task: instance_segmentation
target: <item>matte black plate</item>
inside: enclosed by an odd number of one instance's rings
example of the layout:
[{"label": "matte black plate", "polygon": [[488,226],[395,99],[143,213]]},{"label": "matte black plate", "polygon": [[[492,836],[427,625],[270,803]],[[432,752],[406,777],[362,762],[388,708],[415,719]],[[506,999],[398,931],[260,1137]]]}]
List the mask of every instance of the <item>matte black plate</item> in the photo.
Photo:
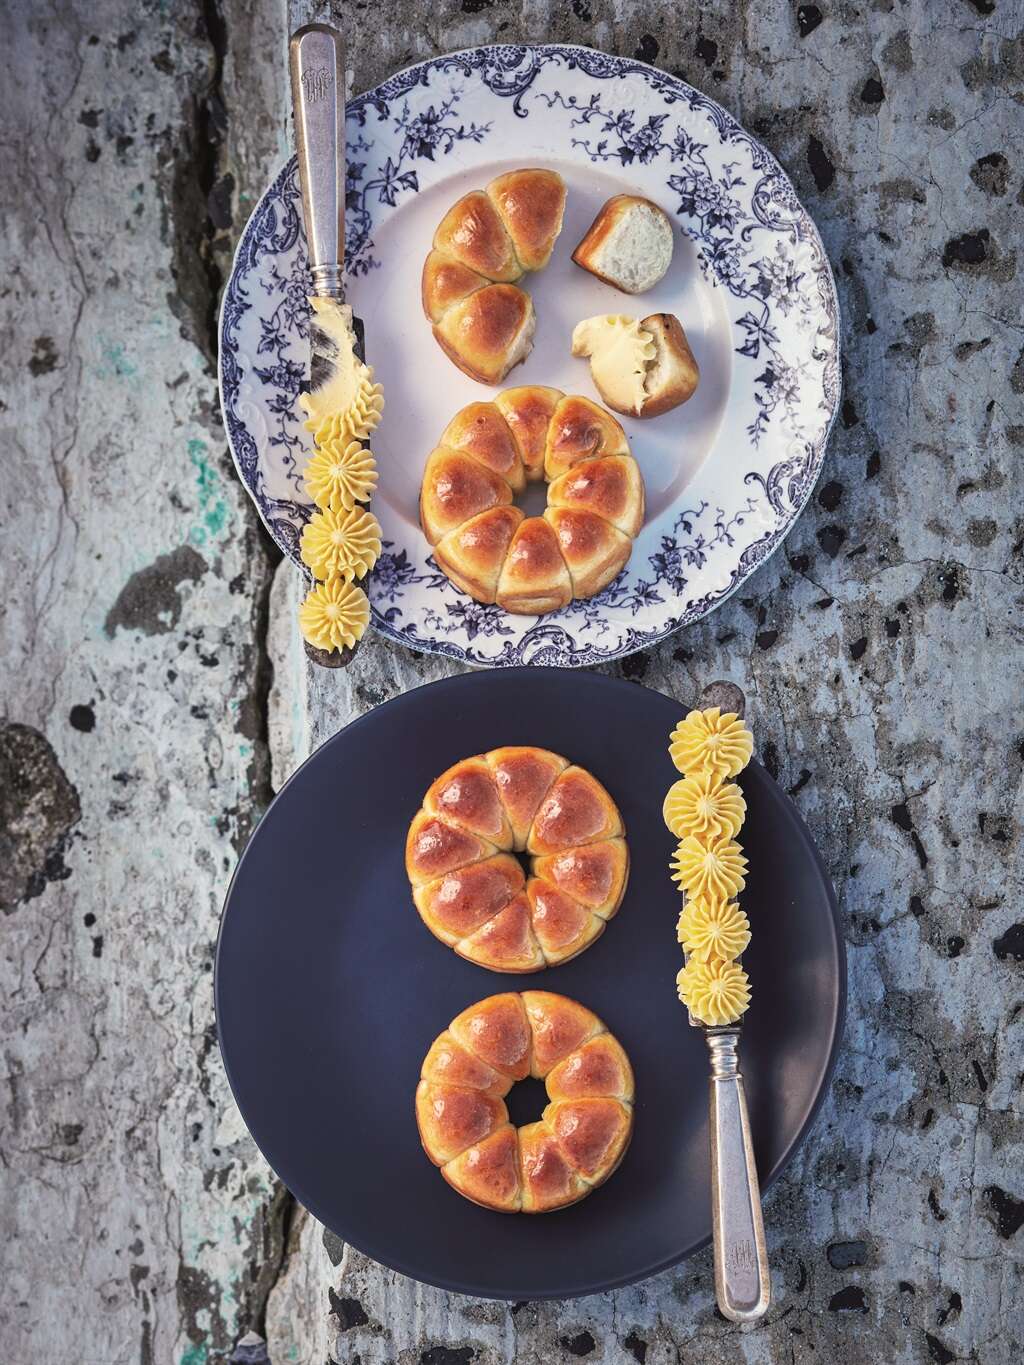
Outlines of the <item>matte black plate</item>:
[{"label": "matte black plate", "polygon": [[[676,775],[666,752],[669,733],[684,709],[659,693],[596,674],[528,667],[463,675],[406,693],[369,713],[323,745],[289,781],[261,821],[238,866],[225,905],[217,954],[216,999],[219,1034],[227,1073],[242,1115],[266,1159],[301,1202],[339,1236],[379,1261],[419,1280],[469,1294],[510,1299],[569,1298],[634,1282],[672,1265],[708,1241],[710,1234],[706,1045],[676,998],[678,896],[668,875],[673,840],[660,818],[663,796]],[[629,889],[619,914],[596,944],[566,966],[528,976],[499,975],[463,961],[430,934],[415,912],[404,871],[405,832],[430,782],[454,761],[503,744],[535,744],[561,752],[603,780],[622,810],[633,860]],[[608,1183],[574,1208],[540,1217],[481,1211],[450,1189],[421,1150],[412,1102],[423,1056],[434,1037],[466,1006],[492,993],[534,986],[574,997],[601,1015],[632,1057],[637,1089],[635,1133],[624,1162]],[[752,868],[742,902],[752,922],[753,941],[744,959],[754,987],[741,1050],[758,1164],[765,1186],[778,1175],[807,1131],[828,1083],[842,1027],[846,972],[833,893],[804,823],[791,803],[756,762],[741,776],[749,813],[742,837]]]}]

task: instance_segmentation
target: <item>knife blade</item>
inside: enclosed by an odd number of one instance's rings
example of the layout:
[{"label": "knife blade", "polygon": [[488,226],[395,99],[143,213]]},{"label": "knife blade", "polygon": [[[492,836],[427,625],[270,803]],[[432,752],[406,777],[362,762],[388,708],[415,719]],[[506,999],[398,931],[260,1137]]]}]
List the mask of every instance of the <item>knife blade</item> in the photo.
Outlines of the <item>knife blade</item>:
[{"label": "knife blade", "polygon": [[[329,388],[336,374],[339,347],[336,338],[353,329],[357,338],[356,353],[362,358],[362,325],[344,302],[345,194],[346,177],[344,44],[340,32],[327,24],[311,23],[295,31],[289,43],[289,64],[298,167],[313,297],[323,301],[311,314],[309,323],[310,369],[309,394],[317,394]],[[334,668],[348,666],[356,648],[328,651],[318,649],[304,641],[306,655],[320,666]]]}]

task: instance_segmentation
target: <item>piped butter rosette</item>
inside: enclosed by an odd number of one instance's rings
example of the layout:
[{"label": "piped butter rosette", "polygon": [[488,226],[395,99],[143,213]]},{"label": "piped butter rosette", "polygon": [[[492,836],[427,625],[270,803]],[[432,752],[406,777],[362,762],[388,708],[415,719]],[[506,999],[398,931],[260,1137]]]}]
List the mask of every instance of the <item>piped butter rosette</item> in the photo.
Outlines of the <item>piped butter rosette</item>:
[{"label": "piped butter rosette", "polygon": [[691,835],[679,842],[672,864],[672,877],[689,896],[728,899],[736,897],[745,885],[745,875],[748,865],[740,845],[728,837],[711,837],[705,839],[695,835]]},{"label": "piped butter rosette", "polygon": [[322,446],[335,441],[366,441],[379,424],[384,408],[383,387],[373,381],[373,368],[360,364],[360,372],[356,375],[354,386],[342,410],[336,412],[314,413],[302,425],[313,434],[314,445]]},{"label": "piped butter rosette", "polygon": [[316,511],[303,530],[300,542],[300,556],[318,580],[325,580],[335,575],[347,580],[364,577],[373,567],[381,551],[381,528],[374,514],[360,508],[353,508],[348,511],[335,513],[329,509]]},{"label": "piped butter rosette", "polygon": [[717,959],[727,961],[736,959],[744,952],[750,941],[749,921],[745,913],[734,902],[700,897],[686,902],[677,922],[677,937],[686,953],[699,961]]},{"label": "piped butter rosette", "polygon": [[329,651],[351,648],[361,639],[369,623],[370,611],[368,598],[363,590],[356,585],[339,577],[333,577],[326,582],[315,584],[299,608],[299,625],[304,638],[316,648]]},{"label": "piped butter rosette", "polygon": [[691,711],[672,731],[669,750],[673,764],[684,776],[671,787],[662,806],[665,823],[679,841],[672,862],[672,877],[687,896],[677,924],[677,936],[687,959],[677,978],[678,993],[694,1020],[713,1028],[737,1023],[750,1003],[749,977],[737,961],[750,943],[750,922],[735,901],[745,887],[748,864],[738,839],[747,808],[740,786],[727,780],[738,775],[751,759],[754,737],[739,716],[712,708]]},{"label": "piped butter rosette", "polygon": [[305,428],[313,434],[314,450],[304,472],[304,485],[316,508],[300,537],[300,557],[317,581],[299,609],[300,628],[305,639],[316,648],[328,651],[352,648],[366,631],[370,615],[368,595],[353,582],[371,572],[381,552],[381,528],[375,517],[362,504],[369,503],[378,483],[377,465],[365,442],[379,424],[384,406],[383,388],[374,381],[372,368],[358,358],[351,308],[334,300],[310,298],[318,340],[314,350],[314,372],[310,391],[299,396]]},{"label": "piped butter rosette", "polygon": [[372,368],[359,359],[355,352],[356,342],[351,308],[332,299],[312,297],[309,301],[313,314],[313,324],[323,339],[324,354],[329,357],[325,375],[314,374],[310,391],[299,395],[299,404],[306,417],[304,425],[313,435],[315,445],[322,446],[333,440],[366,440],[379,423],[384,404],[382,386],[374,382]]},{"label": "piped butter rosette", "polygon": [[701,961],[692,956],[677,976],[677,987],[680,998],[695,1018],[712,1027],[720,1027],[736,1022],[747,1009],[750,999],[749,978],[738,962],[717,960]]},{"label": "piped butter rosette", "polygon": [[317,508],[338,512],[351,510],[356,503],[368,503],[376,488],[378,477],[375,460],[369,450],[355,439],[347,442],[331,439],[316,451],[307,464],[304,475],[305,487]]},{"label": "piped butter rosette", "polygon": [[693,773],[673,784],[665,798],[663,814],[666,825],[680,839],[693,835],[700,837],[735,837],[743,823],[746,807],[741,789],[735,783],[725,782],[714,772],[702,771]]},{"label": "piped butter rosette", "polygon": [[715,773],[722,778],[736,776],[746,766],[752,756],[753,736],[742,720],[732,712],[723,714],[715,707],[701,711],[693,710],[676,726],[671,735],[669,752],[673,763],[680,772],[687,775],[703,771]]}]

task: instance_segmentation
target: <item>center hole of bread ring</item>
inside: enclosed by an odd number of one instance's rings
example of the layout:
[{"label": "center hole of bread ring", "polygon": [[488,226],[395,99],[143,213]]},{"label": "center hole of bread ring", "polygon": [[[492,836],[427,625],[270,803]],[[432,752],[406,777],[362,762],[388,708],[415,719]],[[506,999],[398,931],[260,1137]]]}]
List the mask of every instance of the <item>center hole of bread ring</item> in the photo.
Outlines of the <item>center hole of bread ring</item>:
[{"label": "center hole of bread ring", "polygon": [[548,1102],[548,1096],[544,1082],[531,1076],[514,1085],[505,1098],[510,1122],[517,1128],[539,1121]]},{"label": "center hole of bread ring", "polygon": [[516,495],[515,504],[524,514],[526,518],[542,516],[547,506],[548,492],[546,483],[531,483],[526,485],[525,489]]}]

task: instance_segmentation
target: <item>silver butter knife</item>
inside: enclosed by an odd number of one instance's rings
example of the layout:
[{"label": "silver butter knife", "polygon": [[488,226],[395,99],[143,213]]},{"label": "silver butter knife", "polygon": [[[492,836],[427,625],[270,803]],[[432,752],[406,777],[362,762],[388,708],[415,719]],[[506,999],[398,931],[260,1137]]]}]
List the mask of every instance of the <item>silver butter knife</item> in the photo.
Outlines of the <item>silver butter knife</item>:
[{"label": "silver butter knife", "polygon": [[[298,167],[313,295],[344,305],[345,194],[346,182],[344,42],[340,33],[331,26],[314,22],[295,31],[289,43],[289,64]],[[314,314],[309,323],[310,355],[310,392],[326,387],[334,375],[338,350],[336,342],[318,326]],[[345,667],[354,656],[355,649],[322,651],[305,642],[306,655],[323,667]],[[362,359],[362,325],[352,319],[358,340],[356,350]]]},{"label": "silver butter knife", "polygon": [[[756,1321],[766,1313],[772,1297],[759,1186],[742,1075],[739,1069],[738,1049],[741,1026],[708,1027],[689,1015],[690,1025],[703,1030],[710,1054],[709,1113],[713,1239],[716,1299],[723,1316],[737,1323]],[[717,706],[742,718],[746,709],[743,691],[732,683],[717,681],[704,690],[697,704],[699,709]]]}]

